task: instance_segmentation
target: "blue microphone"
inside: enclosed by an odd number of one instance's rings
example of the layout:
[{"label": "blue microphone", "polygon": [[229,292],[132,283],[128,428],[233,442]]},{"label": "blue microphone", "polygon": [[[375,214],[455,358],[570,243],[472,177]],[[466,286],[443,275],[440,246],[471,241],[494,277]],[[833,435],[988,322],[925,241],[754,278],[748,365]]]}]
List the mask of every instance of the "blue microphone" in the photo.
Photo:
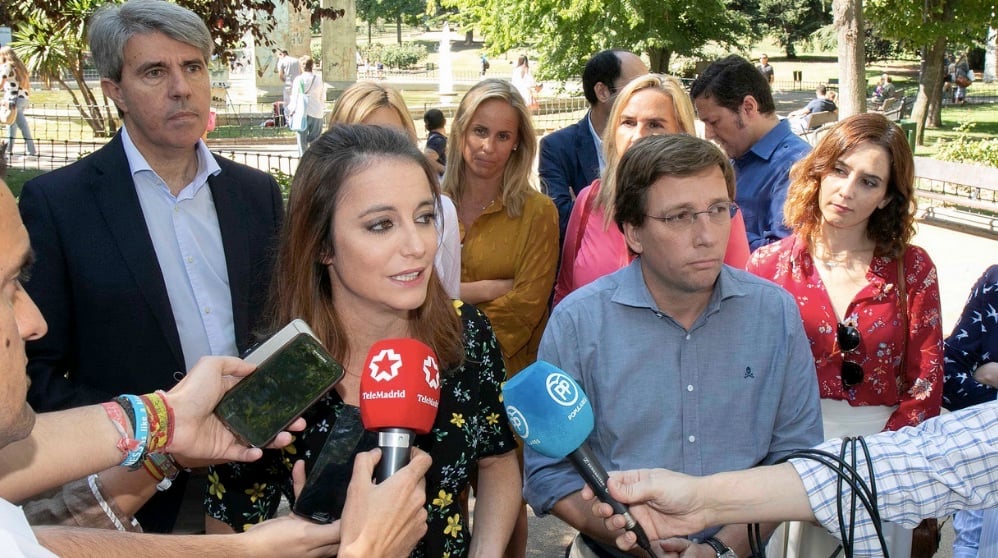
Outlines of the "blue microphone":
[{"label": "blue microphone", "polygon": [[588,398],[576,381],[564,371],[547,362],[537,361],[522,370],[504,384],[502,391],[510,423],[518,436],[523,439],[525,446],[545,456],[558,459],[567,458],[601,501],[610,505],[615,513],[623,516],[626,521],[625,529],[635,533],[639,546],[654,556],[647,535],[630,514],[627,506],[615,500],[609,493],[607,486],[608,474],[586,441],[594,426],[594,415]]}]

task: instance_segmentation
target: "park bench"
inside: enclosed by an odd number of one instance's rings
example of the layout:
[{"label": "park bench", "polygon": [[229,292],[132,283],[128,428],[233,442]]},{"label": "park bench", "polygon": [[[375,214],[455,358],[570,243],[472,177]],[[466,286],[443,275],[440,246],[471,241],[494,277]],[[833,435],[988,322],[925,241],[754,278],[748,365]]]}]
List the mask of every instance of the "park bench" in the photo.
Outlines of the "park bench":
[{"label": "park bench", "polygon": [[937,221],[978,232],[985,231],[992,234],[998,234],[998,168],[938,160],[925,157],[915,157],[915,196],[929,203],[922,203],[922,219]]},{"label": "park bench", "polygon": [[836,123],[838,118],[838,110],[834,111],[822,111],[809,114],[805,130],[799,135],[812,145],[816,144],[819,137]]}]

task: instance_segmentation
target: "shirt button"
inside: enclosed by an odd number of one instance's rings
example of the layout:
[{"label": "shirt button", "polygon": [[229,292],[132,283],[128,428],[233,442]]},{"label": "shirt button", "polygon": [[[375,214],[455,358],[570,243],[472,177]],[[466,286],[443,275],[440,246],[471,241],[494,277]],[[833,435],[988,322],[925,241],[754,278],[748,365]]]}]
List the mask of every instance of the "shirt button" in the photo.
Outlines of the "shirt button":
[{"label": "shirt button", "polygon": [[188,256],[186,259],[187,263],[193,263],[194,260],[193,257]]},{"label": "shirt button", "polygon": [[695,436],[691,435],[692,436],[689,436],[688,440],[690,443],[694,443],[696,439]]},{"label": "shirt button", "polygon": [[689,341],[690,339],[691,341],[691,336],[692,335],[688,334],[685,336],[685,340]]},{"label": "shirt button", "polygon": [[206,314],[210,314],[211,310],[209,307],[205,307],[204,309],[204,313]]},{"label": "shirt button", "polygon": [[692,385],[688,385],[687,387],[687,391],[690,392],[694,391],[694,386]]}]

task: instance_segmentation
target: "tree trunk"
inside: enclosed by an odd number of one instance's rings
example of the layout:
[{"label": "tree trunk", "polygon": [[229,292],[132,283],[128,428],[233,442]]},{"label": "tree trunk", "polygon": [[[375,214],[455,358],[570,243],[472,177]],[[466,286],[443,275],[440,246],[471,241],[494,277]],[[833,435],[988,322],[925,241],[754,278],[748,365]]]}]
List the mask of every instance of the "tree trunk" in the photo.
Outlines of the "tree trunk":
[{"label": "tree trunk", "polygon": [[[933,44],[923,49],[923,70],[921,74],[918,94],[911,117],[917,125],[916,140],[916,145],[924,145],[924,130],[933,100],[935,100],[935,106],[940,107],[943,71],[941,70],[945,54],[946,44],[946,37],[937,37]],[[934,112],[939,112],[938,108]]]},{"label": "tree trunk", "polygon": [[668,49],[654,47],[648,49],[647,53],[649,57],[650,65],[650,72],[655,73],[669,74],[669,67],[672,51]]},{"label": "tree trunk", "polygon": [[473,42],[474,30],[471,26],[465,33],[465,44],[470,46]]},{"label": "tree trunk", "polygon": [[396,15],[396,24],[397,44],[401,45],[403,41],[402,40],[402,20],[401,15]]},{"label": "tree trunk", "polygon": [[369,20],[367,28],[368,27],[367,31],[368,31],[367,35],[368,41],[368,45],[372,45],[372,29],[373,25]]},{"label": "tree trunk", "polygon": [[838,60],[840,89],[838,103],[839,119],[866,112],[866,93],[864,35],[862,0],[833,0],[833,21],[837,32],[838,44]]}]

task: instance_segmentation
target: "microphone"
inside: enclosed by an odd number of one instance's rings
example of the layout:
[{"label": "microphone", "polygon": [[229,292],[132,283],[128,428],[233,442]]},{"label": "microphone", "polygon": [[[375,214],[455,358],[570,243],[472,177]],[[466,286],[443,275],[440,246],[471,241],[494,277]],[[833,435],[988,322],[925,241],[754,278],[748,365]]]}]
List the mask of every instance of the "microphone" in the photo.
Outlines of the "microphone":
[{"label": "microphone", "polygon": [[511,426],[527,447],[549,458],[567,458],[601,501],[610,505],[615,513],[623,516],[626,521],[625,529],[634,533],[639,546],[653,556],[649,539],[643,529],[630,514],[627,506],[614,499],[609,493],[607,486],[608,474],[586,441],[594,426],[594,415],[588,398],[576,381],[564,371],[547,362],[537,361],[522,370],[505,383],[502,390],[507,412]]},{"label": "microphone", "polygon": [[378,432],[378,444],[382,451],[382,457],[376,469],[376,482],[380,483],[409,463],[416,434],[426,434],[432,429],[440,399],[440,371],[436,355],[431,348],[412,338],[381,340],[372,345],[367,357],[360,384],[360,411],[364,429]]}]

